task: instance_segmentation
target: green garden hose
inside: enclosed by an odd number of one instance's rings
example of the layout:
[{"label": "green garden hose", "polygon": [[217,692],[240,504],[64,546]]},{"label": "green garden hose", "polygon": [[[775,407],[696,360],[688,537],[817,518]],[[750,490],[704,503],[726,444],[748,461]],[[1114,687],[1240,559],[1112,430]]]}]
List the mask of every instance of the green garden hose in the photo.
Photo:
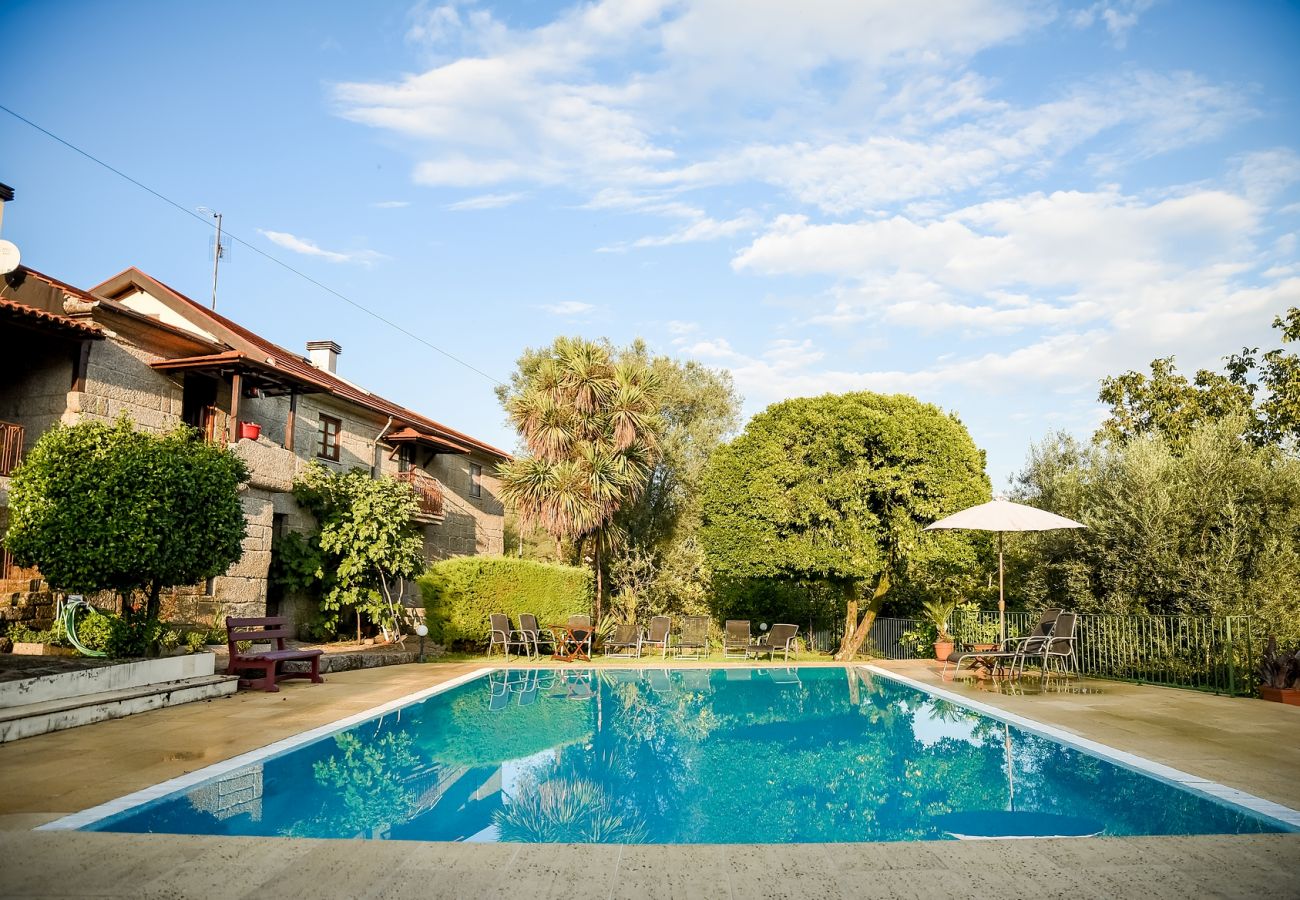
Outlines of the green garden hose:
[{"label": "green garden hose", "polygon": [[76,629],[77,612],[83,608],[95,616],[101,614],[80,595],[70,595],[63,606],[62,617],[65,633],[72,644],[82,655],[90,657],[104,657],[108,655],[103,651],[91,650],[82,644],[77,636]]}]

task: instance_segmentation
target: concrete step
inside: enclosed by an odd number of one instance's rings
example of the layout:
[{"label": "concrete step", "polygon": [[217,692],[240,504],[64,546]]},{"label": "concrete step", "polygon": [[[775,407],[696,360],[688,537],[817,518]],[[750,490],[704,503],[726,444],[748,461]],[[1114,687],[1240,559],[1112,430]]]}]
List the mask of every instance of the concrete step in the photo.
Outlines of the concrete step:
[{"label": "concrete step", "polygon": [[137,686],[0,708],[0,743],[170,706],[232,695],[237,690],[238,678],[231,676],[208,674],[178,680]]}]

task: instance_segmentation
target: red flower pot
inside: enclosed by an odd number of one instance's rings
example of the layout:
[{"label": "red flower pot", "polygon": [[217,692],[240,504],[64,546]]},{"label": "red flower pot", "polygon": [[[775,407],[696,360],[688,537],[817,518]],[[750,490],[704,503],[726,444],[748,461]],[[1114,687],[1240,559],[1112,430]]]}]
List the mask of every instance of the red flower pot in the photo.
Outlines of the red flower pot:
[{"label": "red flower pot", "polygon": [[1280,689],[1261,685],[1259,690],[1262,699],[1292,705],[1300,706],[1300,688]]},{"label": "red flower pot", "polygon": [[260,424],[249,422],[243,422],[241,421],[239,425],[239,438],[256,441],[260,435],[261,429]]}]

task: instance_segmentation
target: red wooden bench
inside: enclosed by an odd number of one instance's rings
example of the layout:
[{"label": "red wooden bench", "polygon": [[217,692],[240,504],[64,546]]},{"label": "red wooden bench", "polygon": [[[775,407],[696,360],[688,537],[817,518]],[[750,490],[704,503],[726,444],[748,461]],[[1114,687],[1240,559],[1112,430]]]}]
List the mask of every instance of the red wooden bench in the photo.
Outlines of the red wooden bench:
[{"label": "red wooden bench", "polygon": [[[288,621],[285,617],[242,618],[226,617],[229,659],[226,675],[236,675],[242,670],[262,670],[262,678],[240,677],[239,688],[259,687],[268,692],[279,691],[277,682],[294,678],[310,678],[313,683],[322,683],[324,679],[319,673],[319,661],[323,651],[319,649],[285,649],[285,640],[289,635]],[[311,662],[310,672],[280,672],[280,662],[301,660]],[[262,643],[275,640],[276,650],[251,650],[242,653],[237,647],[237,642],[244,641]]]}]

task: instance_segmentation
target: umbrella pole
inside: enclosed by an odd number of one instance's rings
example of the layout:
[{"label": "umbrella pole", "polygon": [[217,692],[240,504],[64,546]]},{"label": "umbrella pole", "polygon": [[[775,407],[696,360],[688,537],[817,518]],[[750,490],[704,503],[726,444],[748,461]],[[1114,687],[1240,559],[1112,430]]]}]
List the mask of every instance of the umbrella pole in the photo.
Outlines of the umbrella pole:
[{"label": "umbrella pole", "polygon": [[1005,647],[1006,638],[1005,607],[1004,588],[1003,533],[999,531],[999,607],[1000,650]]}]

